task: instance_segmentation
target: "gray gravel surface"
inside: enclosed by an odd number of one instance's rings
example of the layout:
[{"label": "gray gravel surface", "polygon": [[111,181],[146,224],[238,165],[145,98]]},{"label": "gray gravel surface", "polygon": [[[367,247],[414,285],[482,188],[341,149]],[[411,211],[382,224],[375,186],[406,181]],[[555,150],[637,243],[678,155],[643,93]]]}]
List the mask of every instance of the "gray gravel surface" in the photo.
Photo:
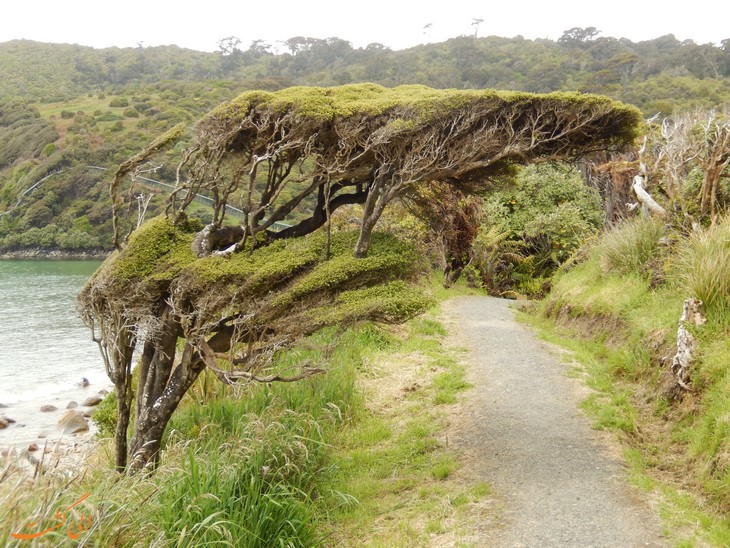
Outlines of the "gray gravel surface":
[{"label": "gray gravel surface", "polygon": [[497,503],[495,507],[496,518],[485,533],[484,546],[525,547],[612,547],[663,546],[668,544],[662,536],[660,522],[644,495],[628,484],[620,453],[605,433],[594,431],[578,406],[586,394],[579,380],[566,377],[567,366],[526,328],[514,320],[511,301],[482,297],[460,297],[446,302],[443,307],[447,327],[455,344],[465,347],[469,353],[469,379],[476,387],[470,391],[468,409],[453,420],[456,424],[450,443],[465,453],[470,473],[492,486]]}]

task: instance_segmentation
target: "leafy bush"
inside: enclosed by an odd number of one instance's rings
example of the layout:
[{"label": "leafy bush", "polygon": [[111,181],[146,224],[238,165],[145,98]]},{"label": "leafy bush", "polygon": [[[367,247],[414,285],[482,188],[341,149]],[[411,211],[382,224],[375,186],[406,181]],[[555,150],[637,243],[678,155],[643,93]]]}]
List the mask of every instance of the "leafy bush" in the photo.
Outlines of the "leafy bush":
[{"label": "leafy bush", "polygon": [[571,257],[587,238],[596,233],[603,223],[603,210],[597,193],[585,185],[579,173],[560,164],[527,167],[519,173],[513,188],[492,193],[484,202],[484,219],[475,242],[477,268],[481,271],[484,284],[492,293],[502,294],[512,289],[528,295],[539,296],[549,287],[549,278],[556,269]]},{"label": "leafy bush", "polygon": [[123,116],[118,115],[111,112],[112,111],[108,111],[94,118],[98,121],[104,122],[109,121],[118,121],[123,119]]},{"label": "leafy bush", "polygon": [[117,399],[116,390],[113,390],[105,396],[100,404],[96,407],[92,413],[91,419],[98,428],[98,435],[101,437],[113,437],[115,432],[118,417],[117,410]]},{"label": "leafy bush", "polygon": [[53,124],[36,117],[33,110],[24,105],[15,105],[7,106],[0,103],[0,168],[11,165],[22,159],[28,159],[40,155],[47,145],[54,142],[58,139],[58,135]]},{"label": "leafy bush", "polygon": [[109,106],[115,108],[127,107],[129,106],[129,102],[127,98],[125,97],[115,97],[110,101]]}]

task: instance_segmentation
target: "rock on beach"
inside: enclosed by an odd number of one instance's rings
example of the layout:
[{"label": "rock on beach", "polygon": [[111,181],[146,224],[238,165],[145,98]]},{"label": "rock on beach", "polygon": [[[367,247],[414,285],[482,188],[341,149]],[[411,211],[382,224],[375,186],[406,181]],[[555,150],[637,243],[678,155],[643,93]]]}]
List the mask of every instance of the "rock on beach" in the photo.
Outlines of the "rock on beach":
[{"label": "rock on beach", "polygon": [[82,413],[74,410],[69,410],[59,419],[58,424],[59,427],[64,434],[70,434],[87,431],[89,430],[89,425],[87,420]]},{"label": "rock on beach", "polygon": [[89,407],[98,405],[102,401],[102,397],[97,395],[89,397],[85,400],[84,401],[82,405],[86,407]]}]

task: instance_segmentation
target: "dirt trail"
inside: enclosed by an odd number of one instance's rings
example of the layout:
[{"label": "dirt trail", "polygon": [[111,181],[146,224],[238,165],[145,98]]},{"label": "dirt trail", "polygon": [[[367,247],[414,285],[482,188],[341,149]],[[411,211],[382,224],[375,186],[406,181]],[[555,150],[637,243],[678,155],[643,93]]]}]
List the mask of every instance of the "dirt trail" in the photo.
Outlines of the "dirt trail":
[{"label": "dirt trail", "polygon": [[466,409],[455,418],[449,444],[466,453],[468,474],[491,484],[497,503],[493,509],[497,519],[479,532],[479,545],[508,547],[609,547],[666,546],[659,520],[641,494],[628,484],[620,455],[604,433],[594,431],[577,405],[586,394],[579,381],[565,377],[566,367],[529,331],[514,320],[509,301],[483,297],[459,297],[443,304],[445,320],[453,344],[467,348],[469,352],[469,380],[476,386],[469,393]]}]

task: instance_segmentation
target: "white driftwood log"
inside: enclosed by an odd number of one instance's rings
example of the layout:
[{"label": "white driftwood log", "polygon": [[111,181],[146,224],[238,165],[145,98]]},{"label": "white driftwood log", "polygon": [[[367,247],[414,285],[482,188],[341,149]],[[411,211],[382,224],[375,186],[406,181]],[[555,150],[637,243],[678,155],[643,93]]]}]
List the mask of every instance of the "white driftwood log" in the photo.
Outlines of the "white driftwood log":
[{"label": "white driftwood log", "polygon": [[[644,155],[647,144],[647,139],[645,136],[642,146],[639,151],[639,172],[634,178],[632,188],[640,203],[645,216],[648,216],[650,212],[662,217],[666,217],[666,212],[664,208],[657,203],[646,190],[645,183],[648,177],[648,170],[644,159]],[[638,208],[639,204],[627,204],[630,212]]]},{"label": "white driftwood log", "polygon": [[644,177],[640,175],[634,176],[634,181],[632,188],[637,197],[641,203],[645,211],[647,210],[662,217],[666,217],[666,212],[664,208],[657,203],[645,189],[644,184]]},{"label": "white driftwood log", "polygon": [[690,367],[693,361],[693,354],[695,347],[695,338],[687,328],[687,324],[697,326],[705,324],[707,320],[703,312],[703,303],[700,299],[691,298],[684,300],[683,311],[678,323],[677,342],[677,352],[672,360],[671,368],[677,385],[686,390],[690,390]]}]

